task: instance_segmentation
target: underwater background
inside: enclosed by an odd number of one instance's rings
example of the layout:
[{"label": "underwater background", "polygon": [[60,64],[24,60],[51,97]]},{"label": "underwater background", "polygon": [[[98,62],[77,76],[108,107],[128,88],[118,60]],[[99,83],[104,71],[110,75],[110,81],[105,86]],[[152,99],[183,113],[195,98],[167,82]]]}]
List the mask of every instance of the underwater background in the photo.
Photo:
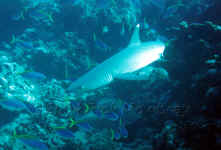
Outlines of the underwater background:
[{"label": "underwater background", "polygon": [[[221,31],[221,0],[216,0],[0,0],[0,133],[0,150],[221,150]],[[161,58],[130,76],[116,78],[109,84],[93,90],[85,90],[81,87],[75,90],[68,90],[72,83],[86,73],[128,46],[137,24],[140,25],[140,36],[141,42],[158,41],[165,43],[165,49]]]}]

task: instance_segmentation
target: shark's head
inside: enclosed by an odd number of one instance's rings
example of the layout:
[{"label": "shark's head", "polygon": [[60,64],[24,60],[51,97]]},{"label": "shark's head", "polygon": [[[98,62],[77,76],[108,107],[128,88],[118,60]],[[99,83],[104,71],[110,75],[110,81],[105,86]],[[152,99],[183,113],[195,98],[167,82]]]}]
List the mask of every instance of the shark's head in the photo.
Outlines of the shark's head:
[{"label": "shark's head", "polygon": [[159,41],[155,41],[141,42],[139,35],[139,33],[140,25],[138,24],[135,28],[134,32],[131,39],[129,47],[131,47],[136,53],[133,58],[134,58],[133,64],[131,68],[134,68],[131,70],[135,70],[146,66],[159,59],[162,55],[166,46],[165,45],[163,42]]},{"label": "shark's head", "polygon": [[163,53],[165,48],[165,44],[162,42],[158,41],[155,41],[151,42],[145,42],[140,44],[140,46],[139,50],[138,50],[136,55],[136,59],[135,64],[136,62],[136,68],[141,68],[146,66],[157,60],[161,57]]},{"label": "shark's head", "polygon": [[150,56],[152,54],[153,57],[157,57],[158,55],[158,57],[162,56],[166,46],[165,45],[163,42],[159,41],[155,41],[151,42],[148,42],[148,44],[144,44],[144,46],[146,46],[147,51],[149,51]]}]

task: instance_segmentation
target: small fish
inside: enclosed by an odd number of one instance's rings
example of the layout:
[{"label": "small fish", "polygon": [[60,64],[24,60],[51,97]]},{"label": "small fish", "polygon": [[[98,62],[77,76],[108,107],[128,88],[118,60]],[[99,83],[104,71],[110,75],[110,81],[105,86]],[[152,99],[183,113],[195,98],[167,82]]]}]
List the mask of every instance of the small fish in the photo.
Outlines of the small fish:
[{"label": "small fish", "polygon": [[121,136],[119,132],[115,132],[114,135],[114,139],[118,140],[122,137]]},{"label": "small fish", "polygon": [[123,116],[124,112],[126,111],[127,112],[132,110],[132,105],[127,103],[123,103],[122,106],[119,111],[119,115],[122,116]]},{"label": "small fish", "polygon": [[95,41],[97,48],[105,50],[108,50],[109,48],[109,46],[105,43],[102,41],[98,39]]},{"label": "small fish", "polygon": [[4,100],[0,100],[0,105],[9,110],[16,111],[26,110],[27,108],[25,104],[20,100],[16,99],[6,99]]},{"label": "small fish", "polygon": [[75,125],[84,131],[89,132],[91,132],[93,128],[92,127],[89,123],[85,122],[79,122],[81,123],[78,123]]},{"label": "small fish", "polygon": [[97,37],[95,33],[93,35],[93,39],[95,43],[96,48],[100,49],[101,50],[106,51],[110,50],[110,47],[105,43],[99,39]]},{"label": "small fish", "polygon": [[34,11],[29,11],[29,17],[38,18],[44,18],[45,16],[45,14],[43,10],[32,10]]},{"label": "small fish", "polygon": [[37,20],[46,19],[50,21],[50,22],[54,22],[54,20],[52,14],[43,10],[36,10],[31,12],[30,11],[29,16]]},{"label": "small fish", "polygon": [[133,105],[132,107],[132,105],[128,103],[124,103],[124,107],[126,111],[128,111],[132,110]]},{"label": "small fish", "polygon": [[29,41],[25,41],[18,38],[14,35],[12,35],[12,40],[10,42],[11,44],[15,44],[17,47],[27,49],[33,49],[34,47],[33,43]]},{"label": "small fish", "polygon": [[18,135],[17,136],[16,131],[14,131],[12,137],[13,140],[17,139],[18,140],[24,144],[25,145],[37,150],[48,150],[48,149],[47,145],[42,142],[41,141],[41,140],[36,137],[29,135],[23,134],[25,135]]},{"label": "small fish", "polygon": [[120,133],[115,131],[111,128],[111,140],[119,140],[121,137]]},{"label": "small fish", "polygon": [[120,130],[119,128],[121,136],[125,138],[129,137],[128,136],[128,131],[125,126],[121,126],[123,127],[120,127]]},{"label": "small fish", "polygon": [[104,113],[103,116],[104,118],[109,120],[114,121],[118,120],[119,118],[118,114],[117,114],[114,112],[106,112],[108,113]]},{"label": "small fish", "polygon": [[22,42],[22,40],[21,40],[14,35],[12,35],[12,38],[10,42],[12,44],[14,44],[18,42]]},{"label": "small fish", "polygon": [[20,41],[21,42],[17,42],[16,45],[21,48],[29,49],[33,49],[34,47],[32,42]]},{"label": "small fish", "polygon": [[24,138],[20,137],[22,138],[16,138],[23,143],[23,144],[35,149],[40,150],[48,150],[48,149],[47,145],[40,141],[40,140],[36,138],[32,138],[22,137]]},{"label": "small fish", "polygon": [[32,104],[28,102],[23,103],[25,104],[27,109],[26,110],[31,113],[34,114],[39,113],[40,110],[38,109]]},{"label": "small fish", "polygon": [[74,134],[71,130],[67,129],[58,129],[54,132],[56,132],[56,134],[64,138],[73,138],[74,136]]},{"label": "small fish", "polygon": [[39,72],[33,72],[35,71],[31,72],[25,72],[21,74],[24,78],[31,80],[42,80],[46,79],[46,76],[43,74]]},{"label": "small fish", "polygon": [[89,123],[80,121],[81,120],[77,121],[76,121],[72,119],[70,119],[71,123],[70,122],[69,128],[70,128],[76,125],[78,128],[83,130],[87,132],[91,132],[93,128]]}]

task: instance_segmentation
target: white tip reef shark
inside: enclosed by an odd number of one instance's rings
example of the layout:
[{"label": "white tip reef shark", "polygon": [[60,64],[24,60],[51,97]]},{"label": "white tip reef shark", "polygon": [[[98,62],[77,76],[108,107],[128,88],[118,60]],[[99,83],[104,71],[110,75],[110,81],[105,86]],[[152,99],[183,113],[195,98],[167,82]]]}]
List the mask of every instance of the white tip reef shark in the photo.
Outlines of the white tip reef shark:
[{"label": "white tip reef shark", "polygon": [[140,69],[146,66],[159,59],[163,53],[165,48],[165,44],[162,42],[158,41],[140,42],[139,31],[140,26],[141,25],[137,24],[132,35],[132,37],[128,46],[118,53],[104,61],[104,62],[98,65],[90,71],[88,72],[72,83],[68,89],[69,92],[81,89],[84,90],[93,90],[104,86],[110,83],[114,80],[114,78],[120,75],[127,73],[131,73]]}]

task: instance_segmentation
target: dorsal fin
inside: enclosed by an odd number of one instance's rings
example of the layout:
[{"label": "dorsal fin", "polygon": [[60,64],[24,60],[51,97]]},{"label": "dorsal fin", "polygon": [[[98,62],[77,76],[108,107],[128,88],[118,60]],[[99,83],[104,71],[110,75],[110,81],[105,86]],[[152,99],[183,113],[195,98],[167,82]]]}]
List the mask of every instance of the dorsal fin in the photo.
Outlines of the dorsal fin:
[{"label": "dorsal fin", "polygon": [[140,40],[139,33],[140,24],[137,24],[135,28],[132,36],[130,42],[129,46],[133,45],[137,44],[135,45],[140,44]]}]

